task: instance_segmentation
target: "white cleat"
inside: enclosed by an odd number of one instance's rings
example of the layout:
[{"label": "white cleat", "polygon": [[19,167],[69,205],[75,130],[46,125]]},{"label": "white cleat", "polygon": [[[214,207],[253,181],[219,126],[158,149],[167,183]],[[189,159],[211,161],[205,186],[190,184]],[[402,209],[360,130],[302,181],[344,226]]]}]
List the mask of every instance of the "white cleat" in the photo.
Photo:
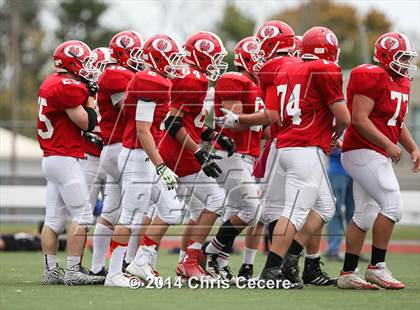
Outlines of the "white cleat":
[{"label": "white cleat", "polygon": [[155,272],[151,266],[147,263],[142,265],[137,265],[134,260],[130,263],[130,265],[126,268],[126,272],[130,274],[138,277],[144,281],[150,284],[154,285],[158,285],[161,280],[162,278],[158,276],[156,276]]},{"label": "white cleat", "polygon": [[373,266],[369,264],[369,265],[365,273],[365,279],[369,282],[377,285],[383,288],[388,289],[402,289],[406,286],[401,282],[393,277],[391,272],[387,268],[385,262],[380,262]]},{"label": "white cleat", "polygon": [[108,275],[107,274],[106,279],[104,284],[105,286],[114,287],[118,287],[131,288],[135,289],[140,287],[141,285],[142,287],[141,280],[136,277],[128,277],[123,274],[123,273],[119,273],[112,276]]},{"label": "white cleat", "polygon": [[359,275],[358,270],[357,268],[355,271],[351,271],[347,272],[341,271],[340,275],[337,282],[337,287],[343,289],[350,289],[371,290],[377,290],[380,288],[379,287],[366,281]]}]

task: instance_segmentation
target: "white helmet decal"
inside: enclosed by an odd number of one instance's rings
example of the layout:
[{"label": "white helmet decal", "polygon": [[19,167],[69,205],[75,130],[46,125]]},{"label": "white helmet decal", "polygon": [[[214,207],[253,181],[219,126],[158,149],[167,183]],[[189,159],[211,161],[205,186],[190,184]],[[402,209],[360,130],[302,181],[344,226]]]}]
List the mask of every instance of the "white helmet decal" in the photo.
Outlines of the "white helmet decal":
[{"label": "white helmet decal", "polygon": [[196,49],[197,50],[204,53],[210,53],[214,51],[215,50],[215,46],[214,43],[209,40],[204,39],[200,39],[195,42],[194,46]]},{"label": "white helmet decal", "polygon": [[80,57],[84,55],[84,51],[82,47],[77,45],[70,45],[64,48],[64,54],[70,57]]},{"label": "white helmet decal", "polygon": [[260,34],[265,40],[265,38],[269,38],[277,36],[280,32],[280,29],[274,26],[269,25],[264,27],[263,27],[260,32]]},{"label": "white helmet decal", "polygon": [[122,48],[129,48],[133,46],[135,44],[134,39],[126,35],[122,35],[117,38],[115,42],[117,46],[121,47]]},{"label": "white helmet decal", "polygon": [[380,44],[384,49],[388,49],[393,50],[398,48],[399,47],[399,43],[397,39],[392,37],[385,37],[381,39]]},{"label": "white helmet decal", "polygon": [[250,53],[250,52],[258,50],[258,43],[256,41],[252,40],[253,41],[249,41],[245,43],[242,47],[242,48],[245,52]]},{"label": "white helmet decal", "polygon": [[326,35],[326,40],[332,45],[337,45],[338,40],[337,39],[334,33],[330,32],[329,31]]},{"label": "white helmet decal", "polygon": [[153,41],[152,44],[152,46],[157,50],[166,53],[172,50],[172,46],[171,42],[163,38],[159,38],[159,39]]}]

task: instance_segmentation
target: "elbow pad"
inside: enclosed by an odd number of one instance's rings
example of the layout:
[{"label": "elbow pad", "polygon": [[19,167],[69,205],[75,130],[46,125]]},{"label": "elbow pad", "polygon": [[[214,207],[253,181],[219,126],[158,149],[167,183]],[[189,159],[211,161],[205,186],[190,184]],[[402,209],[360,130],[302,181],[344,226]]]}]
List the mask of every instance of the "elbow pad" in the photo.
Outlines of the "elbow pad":
[{"label": "elbow pad", "polygon": [[164,121],[165,129],[172,138],[176,138],[175,137],[179,131],[183,126],[182,118],[178,116],[179,117],[172,116],[170,116]]},{"label": "elbow pad", "polygon": [[85,109],[88,115],[88,128],[85,130],[88,132],[92,131],[96,127],[98,122],[97,119],[97,115],[94,109],[90,107],[86,107],[83,109]]},{"label": "elbow pad", "polygon": [[216,131],[215,130],[209,127],[206,130],[202,131],[200,137],[202,141],[210,141],[212,140],[211,138],[211,134]]}]

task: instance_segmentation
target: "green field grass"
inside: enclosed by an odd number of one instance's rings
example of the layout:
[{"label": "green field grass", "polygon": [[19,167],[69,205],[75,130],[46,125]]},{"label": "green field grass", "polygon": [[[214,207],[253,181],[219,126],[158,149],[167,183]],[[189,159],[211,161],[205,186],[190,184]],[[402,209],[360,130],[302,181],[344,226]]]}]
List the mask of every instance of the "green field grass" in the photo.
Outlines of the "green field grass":
[{"label": "green field grass", "polygon": [[[100,286],[70,287],[62,286],[42,286],[39,281],[43,270],[41,253],[2,253],[0,255],[0,309],[115,309],[223,309],[327,309],[402,309],[406,310],[420,309],[420,255],[408,254],[389,254],[388,259],[388,264],[396,275],[407,284],[407,288],[401,291],[387,291],[383,290],[366,292],[342,290],[332,287],[312,287],[308,286],[298,291],[258,290],[231,288],[227,290],[223,289],[200,289],[196,290],[188,288],[156,289],[136,289],[108,288]],[[169,254],[163,249],[158,258],[158,268],[163,277],[173,276],[178,256]],[[336,263],[326,263],[325,269],[332,275],[338,273],[342,264]],[[241,255],[232,255],[231,264],[235,273],[241,262]],[[260,271],[265,259],[263,254],[258,254],[256,261],[256,272]],[[90,255],[88,252],[84,262],[85,266],[90,266]],[[65,256],[61,254],[60,259],[61,264],[65,264]],[[361,264],[361,271],[365,270],[367,264]]]}]

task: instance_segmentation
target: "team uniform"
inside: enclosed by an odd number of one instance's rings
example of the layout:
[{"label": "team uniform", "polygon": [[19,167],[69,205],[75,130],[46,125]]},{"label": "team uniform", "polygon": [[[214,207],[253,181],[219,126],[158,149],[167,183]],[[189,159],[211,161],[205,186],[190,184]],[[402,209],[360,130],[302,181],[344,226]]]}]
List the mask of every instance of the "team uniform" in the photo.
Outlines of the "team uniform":
[{"label": "team uniform", "polygon": [[122,209],[119,223],[131,229],[142,223],[142,218],[148,207],[153,201],[157,206],[159,217],[168,224],[178,224],[182,216],[182,207],[177,199],[175,190],[167,191],[158,177],[154,166],[150,161],[137,136],[136,127],[136,121],[152,122],[151,132],[158,148],[163,137],[162,124],[169,110],[170,92],[172,84],[170,80],[152,71],[139,71],[128,85],[123,107],[126,123],[123,138],[123,147],[118,160],[118,165],[122,175],[122,186],[123,190]]},{"label": "team uniform", "polygon": [[[279,127],[280,126],[276,123],[270,125],[270,140],[266,142],[262,156],[259,160],[259,169],[258,173],[261,177],[260,188],[262,195],[263,214],[261,218],[264,223],[268,224],[278,219],[280,215],[280,209],[274,205],[271,204],[271,199],[269,199],[267,190],[268,186],[268,182],[276,160],[276,150],[275,143]],[[261,96],[264,102],[267,100],[267,90],[269,86],[274,84],[277,72],[284,71],[284,67],[289,63],[296,64],[303,63],[300,58],[288,56],[279,56],[266,61],[258,73],[259,84],[261,91]]]},{"label": "team uniform", "polygon": [[324,222],[328,222],[335,212],[334,200],[325,170],[326,164],[326,157],[325,152],[329,147],[333,132],[333,115],[329,108],[331,104],[343,100],[341,69],[335,63],[324,60],[316,60],[294,65],[288,65],[283,72],[278,72],[274,86],[270,87],[266,105],[267,109],[271,110],[280,111],[283,121],[283,126],[279,128],[276,141],[276,160],[273,174],[269,177],[268,198],[272,206],[282,206],[281,216],[289,218],[298,231],[303,225],[310,208],[317,212]]},{"label": "team uniform", "polygon": [[[260,212],[260,208],[258,192],[258,188],[252,175],[253,166],[255,159],[259,156],[262,133],[262,126],[254,126],[246,130],[235,132],[230,129],[218,127],[215,129],[235,141],[236,151],[232,156],[228,157],[228,153],[216,144],[217,154],[222,157],[218,164],[222,171],[217,180],[224,188],[227,194],[227,200],[226,209],[224,217],[225,221],[235,214],[238,214],[242,221],[252,226],[259,220]],[[230,100],[240,101],[242,104],[242,114],[250,114],[259,110],[263,107],[263,103],[259,95],[259,88],[257,84],[248,77],[242,73],[236,72],[229,72],[217,80],[215,91],[215,117],[224,116],[221,110],[223,101]]]},{"label": "team uniform", "polygon": [[[398,222],[401,216],[402,201],[398,182],[392,167],[392,163],[385,150],[372,143],[361,135],[351,124],[344,136],[342,152],[342,164],[346,171],[353,178],[353,190],[355,205],[353,220],[358,227],[365,231],[371,229],[379,211],[393,221]],[[410,89],[410,82],[405,76],[395,80],[382,67],[371,65],[361,65],[352,70],[347,91],[349,109],[351,110],[354,95],[364,95],[375,102],[374,107],[369,117],[375,127],[395,144],[399,141],[401,131],[408,108]]]},{"label": "team uniform", "polygon": [[70,120],[65,110],[78,107],[85,104],[89,96],[87,88],[80,82],[58,74],[52,74],[42,83],[38,95],[39,111],[37,129],[39,143],[44,155],[42,167],[47,179],[47,191],[45,224],[58,234],[62,233],[66,227],[68,214],[70,214],[73,221],[84,226],[91,226],[93,219],[92,208],[89,202],[89,193],[85,175],[80,163],[84,156],[84,140],[80,128]]},{"label": "team uniform", "polygon": [[[192,220],[196,221],[204,208],[219,214],[223,212],[224,192],[217,184],[215,180],[205,175],[200,165],[192,152],[181,145],[173,137],[166,133],[163,138],[160,148],[162,157],[168,167],[178,175],[178,187],[177,191],[180,198],[184,198],[190,211],[190,216]],[[200,137],[206,116],[208,112],[204,103],[207,93],[208,81],[205,75],[195,70],[190,70],[184,78],[174,78],[171,93],[171,106],[172,106],[184,112],[182,120],[184,126],[190,137],[199,145],[201,141]]]}]

